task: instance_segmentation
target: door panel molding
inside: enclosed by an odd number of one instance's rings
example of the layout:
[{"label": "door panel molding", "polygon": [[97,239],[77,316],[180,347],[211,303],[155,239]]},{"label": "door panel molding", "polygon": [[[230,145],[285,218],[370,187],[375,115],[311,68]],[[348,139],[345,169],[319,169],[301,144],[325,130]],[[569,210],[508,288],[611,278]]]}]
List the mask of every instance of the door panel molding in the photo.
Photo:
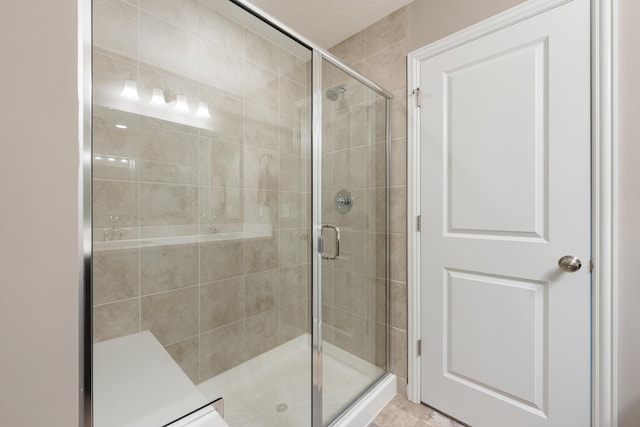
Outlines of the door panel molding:
[{"label": "door panel molding", "polygon": [[[617,135],[617,46],[618,0],[591,0],[592,74],[592,255],[595,267],[592,280],[592,427],[617,427],[618,411],[617,382],[617,278],[618,186],[616,174],[618,146]],[[407,396],[412,402],[420,403],[420,359],[417,347],[420,336],[420,243],[417,217],[421,215],[420,208],[420,122],[418,102],[412,98],[421,94],[413,90],[420,87],[420,62],[429,58],[564,4],[573,0],[531,0],[408,54],[407,63],[408,80],[407,105],[408,134],[407,143],[407,170],[408,260],[408,379]]]}]

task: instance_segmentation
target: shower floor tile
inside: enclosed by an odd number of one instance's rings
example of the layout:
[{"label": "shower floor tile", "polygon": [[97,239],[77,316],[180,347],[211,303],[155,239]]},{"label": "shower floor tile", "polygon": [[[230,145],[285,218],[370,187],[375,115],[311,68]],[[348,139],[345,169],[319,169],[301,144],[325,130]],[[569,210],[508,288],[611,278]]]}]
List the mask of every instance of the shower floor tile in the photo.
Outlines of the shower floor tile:
[{"label": "shower floor tile", "polygon": [[[210,400],[220,397],[224,398],[224,420],[232,427],[310,427],[311,375],[310,367],[311,355],[310,335],[303,335],[231,369],[198,385],[199,390]],[[362,391],[384,373],[381,369],[361,359],[355,357],[325,342],[323,356],[323,413],[327,416],[336,415]]]}]

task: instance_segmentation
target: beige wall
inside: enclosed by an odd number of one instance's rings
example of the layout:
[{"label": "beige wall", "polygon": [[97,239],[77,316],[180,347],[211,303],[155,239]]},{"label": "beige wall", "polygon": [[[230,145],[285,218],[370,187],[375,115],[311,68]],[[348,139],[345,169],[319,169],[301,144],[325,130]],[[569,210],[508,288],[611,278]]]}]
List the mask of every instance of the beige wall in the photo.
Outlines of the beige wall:
[{"label": "beige wall", "polygon": [[416,0],[407,6],[408,26],[407,38],[408,42],[408,52],[412,51],[425,45],[492,16],[518,4],[525,0],[485,0],[481,1],[475,0]]},{"label": "beige wall", "polygon": [[0,34],[2,57],[0,76],[4,84],[0,106],[0,196],[0,263],[1,267],[0,301],[0,426],[49,426],[71,427],[78,424],[78,324],[78,158],[77,23],[77,1],[66,1],[44,2],[34,8],[32,4],[22,2],[4,3],[0,16]]},{"label": "beige wall", "polygon": [[640,86],[637,81],[640,74],[640,51],[637,46],[640,35],[637,21],[640,16],[640,3],[636,0],[620,0],[619,64],[620,70],[619,91],[620,95],[619,108],[619,180],[620,186],[619,239],[619,427],[631,427],[640,425],[640,370],[638,366],[640,359],[640,282],[636,268],[640,253],[640,175],[637,164],[640,157],[640,132],[637,125],[640,109],[637,104],[640,97]]}]

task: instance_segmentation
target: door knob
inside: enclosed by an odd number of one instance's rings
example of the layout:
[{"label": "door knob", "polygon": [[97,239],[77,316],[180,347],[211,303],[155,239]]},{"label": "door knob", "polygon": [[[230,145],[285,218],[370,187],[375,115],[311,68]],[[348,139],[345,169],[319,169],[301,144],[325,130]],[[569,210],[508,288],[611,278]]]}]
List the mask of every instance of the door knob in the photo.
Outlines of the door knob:
[{"label": "door knob", "polygon": [[574,256],[567,255],[560,258],[558,264],[563,271],[568,272],[573,272],[578,271],[581,267],[582,263],[581,263],[580,259]]}]

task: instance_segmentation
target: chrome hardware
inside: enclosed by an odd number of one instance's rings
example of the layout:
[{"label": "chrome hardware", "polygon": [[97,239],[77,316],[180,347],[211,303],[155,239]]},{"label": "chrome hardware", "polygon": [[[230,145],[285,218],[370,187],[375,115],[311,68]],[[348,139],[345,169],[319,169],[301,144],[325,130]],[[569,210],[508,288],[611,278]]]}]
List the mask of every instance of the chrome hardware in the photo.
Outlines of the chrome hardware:
[{"label": "chrome hardware", "polygon": [[336,211],[342,214],[348,213],[351,209],[353,204],[353,198],[350,192],[344,189],[338,191],[335,196],[334,203]]},{"label": "chrome hardware", "polygon": [[112,225],[111,227],[104,230],[103,235],[103,240],[106,241],[119,240],[123,239],[124,235],[124,231],[122,228],[118,228],[118,224],[119,218],[118,216],[110,216],[109,219]]},{"label": "chrome hardware", "polygon": [[338,227],[332,224],[324,224],[321,226],[323,230],[328,228],[329,229],[333,229],[335,233],[336,239],[335,248],[335,253],[331,256],[325,256],[324,254],[324,250],[323,250],[321,255],[323,259],[328,260],[335,260],[340,254],[340,231]]},{"label": "chrome hardware", "polygon": [[207,229],[209,233],[217,233],[218,231],[217,227],[214,225],[215,219],[216,221],[216,216],[212,214],[207,217],[204,213],[201,216],[205,222],[208,219]]},{"label": "chrome hardware", "polygon": [[563,271],[568,272],[573,272],[577,271],[581,268],[582,264],[579,258],[573,256],[567,255],[560,258],[558,264]]}]

